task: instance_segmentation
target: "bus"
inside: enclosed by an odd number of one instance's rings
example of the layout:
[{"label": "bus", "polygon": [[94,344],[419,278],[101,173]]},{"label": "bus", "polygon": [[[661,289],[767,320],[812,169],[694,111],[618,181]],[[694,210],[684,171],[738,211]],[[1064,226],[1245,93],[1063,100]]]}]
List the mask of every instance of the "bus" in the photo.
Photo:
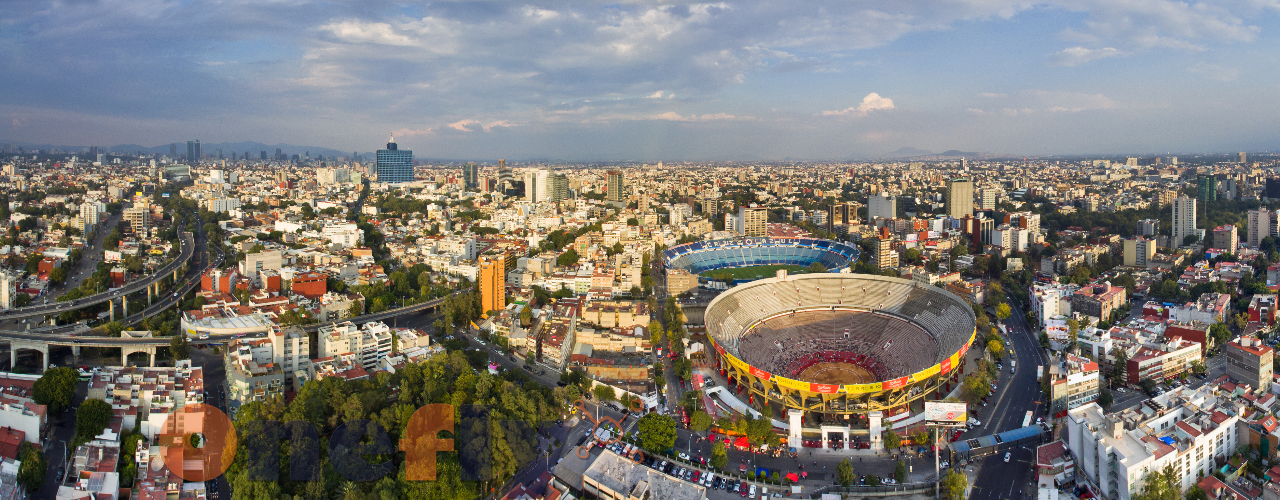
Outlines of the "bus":
[{"label": "bus", "polygon": [[1021,427],[1027,427],[1031,425],[1033,418],[1033,411],[1027,411],[1027,412],[1024,419],[1023,426]]}]

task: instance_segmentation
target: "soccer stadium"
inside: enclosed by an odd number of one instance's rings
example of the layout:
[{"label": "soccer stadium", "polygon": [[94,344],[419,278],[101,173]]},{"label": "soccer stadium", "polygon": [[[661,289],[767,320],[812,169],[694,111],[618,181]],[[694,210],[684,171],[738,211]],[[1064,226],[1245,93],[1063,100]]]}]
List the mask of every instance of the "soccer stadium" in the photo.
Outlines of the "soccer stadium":
[{"label": "soccer stadium", "polygon": [[[760,266],[774,266],[789,265],[805,267],[818,262],[830,272],[837,272],[849,268],[861,253],[857,246],[846,243],[814,238],[774,238],[750,237],[698,242],[676,246],[664,251],[664,260],[666,267],[685,270],[695,275],[714,270]],[[751,281],[739,279],[735,282]]]},{"label": "soccer stadium", "polygon": [[780,403],[784,408],[831,414],[861,414],[899,407],[928,395],[941,400],[935,392],[950,390],[952,379],[962,371],[964,357],[974,339],[976,322],[971,308],[964,300],[945,290],[908,280],[863,274],[819,274],[789,275],[779,271],[778,276],[737,286],[711,300],[704,315],[708,339],[712,342],[720,371],[731,382],[733,392]]}]

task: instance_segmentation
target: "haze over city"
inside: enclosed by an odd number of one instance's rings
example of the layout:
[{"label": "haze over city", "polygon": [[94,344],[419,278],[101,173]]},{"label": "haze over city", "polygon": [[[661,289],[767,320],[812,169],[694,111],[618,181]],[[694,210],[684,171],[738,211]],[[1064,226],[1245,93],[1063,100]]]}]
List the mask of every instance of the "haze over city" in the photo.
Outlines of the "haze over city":
[{"label": "haze over city", "polygon": [[1271,150],[1278,119],[1276,1],[1034,1],[993,0],[966,2],[822,2],[626,3],[564,2],[484,3],[166,1],[7,2],[0,21],[0,140],[48,144],[157,146],[199,137],[206,143],[249,141],[321,146],[346,151],[372,151],[393,130],[401,144],[431,158],[543,158],[568,160],[813,159],[885,157],[902,148],[1012,154],[1154,154]]}]

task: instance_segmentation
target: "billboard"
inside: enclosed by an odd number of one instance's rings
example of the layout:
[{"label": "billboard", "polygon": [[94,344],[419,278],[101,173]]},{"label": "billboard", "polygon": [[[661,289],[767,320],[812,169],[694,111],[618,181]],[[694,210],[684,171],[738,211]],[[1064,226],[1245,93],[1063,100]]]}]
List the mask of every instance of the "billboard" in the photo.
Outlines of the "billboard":
[{"label": "billboard", "polygon": [[925,404],[925,418],[926,422],[931,424],[956,425],[964,424],[967,420],[967,403],[961,403],[927,402]]}]

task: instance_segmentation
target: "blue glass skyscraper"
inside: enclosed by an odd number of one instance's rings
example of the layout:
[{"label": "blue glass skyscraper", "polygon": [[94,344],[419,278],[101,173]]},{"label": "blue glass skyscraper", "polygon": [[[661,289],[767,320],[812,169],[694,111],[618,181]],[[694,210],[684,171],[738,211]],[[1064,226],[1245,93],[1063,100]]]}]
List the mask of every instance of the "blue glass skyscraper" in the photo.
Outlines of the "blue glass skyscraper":
[{"label": "blue glass skyscraper", "polygon": [[393,135],[384,149],[378,150],[376,154],[377,160],[376,167],[377,181],[385,183],[401,183],[414,181],[413,155],[411,150],[398,150]]}]

